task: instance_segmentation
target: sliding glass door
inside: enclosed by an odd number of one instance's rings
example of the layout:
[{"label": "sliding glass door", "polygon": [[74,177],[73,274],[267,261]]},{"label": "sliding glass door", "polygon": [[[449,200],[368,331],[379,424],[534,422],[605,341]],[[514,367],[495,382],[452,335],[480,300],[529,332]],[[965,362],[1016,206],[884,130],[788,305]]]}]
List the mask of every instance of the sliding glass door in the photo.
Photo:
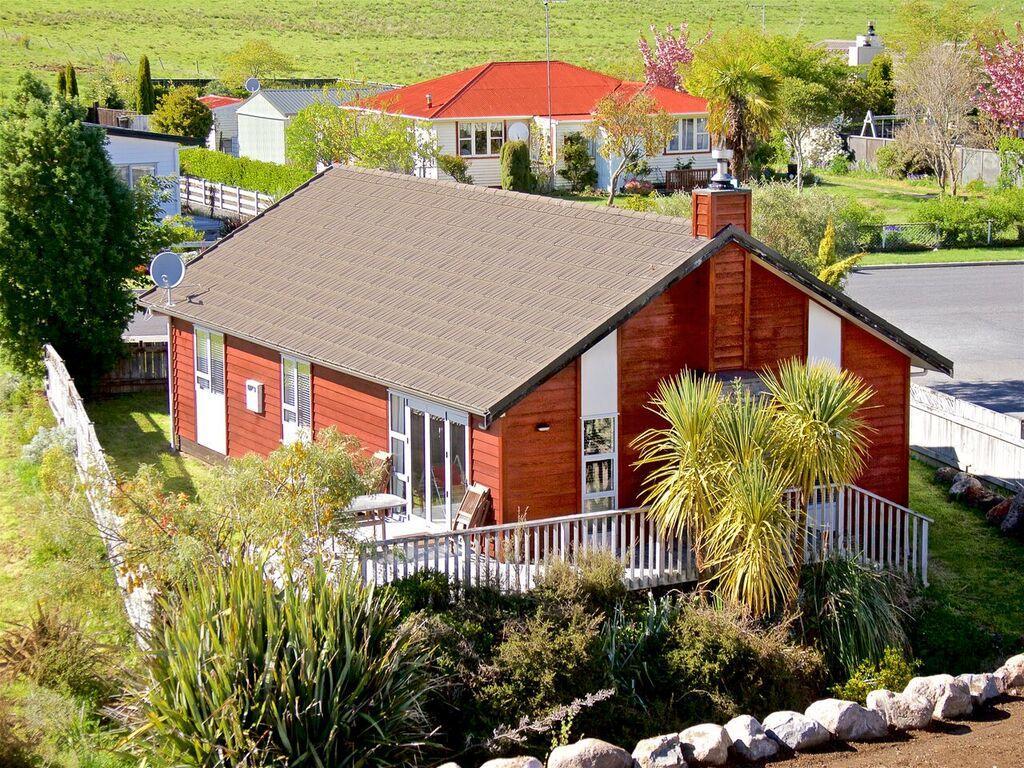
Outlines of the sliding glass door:
[{"label": "sliding glass door", "polygon": [[468,453],[468,414],[414,398],[392,392],[389,397],[391,450],[394,456],[394,471],[391,484],[393,492],[406,498],[407,512],[433,523],[448,525],[464,496],[469,482]]}]

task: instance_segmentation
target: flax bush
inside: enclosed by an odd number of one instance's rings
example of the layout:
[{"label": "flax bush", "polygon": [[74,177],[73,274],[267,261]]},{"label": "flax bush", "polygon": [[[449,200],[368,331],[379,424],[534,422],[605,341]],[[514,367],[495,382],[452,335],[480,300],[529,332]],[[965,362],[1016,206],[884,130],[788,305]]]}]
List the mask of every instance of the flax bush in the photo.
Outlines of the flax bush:
[{"label": "flax bush", "polygon": [[238,555],[229,566],[202,575],[169,611],[166,625],[153,635],[149,667],[152,683],[139,699],[144,721],[141,731],[175,764],[235,768],[265,766],[391,766],[411,763],[428,733],[420,704],[430,685],[426,675],[424,638],[403,623],[394,598],[371,591],[345,570],[329,576],[321,566],[300,574],[287,570],[280,587],[266,577],[263,564]]}]

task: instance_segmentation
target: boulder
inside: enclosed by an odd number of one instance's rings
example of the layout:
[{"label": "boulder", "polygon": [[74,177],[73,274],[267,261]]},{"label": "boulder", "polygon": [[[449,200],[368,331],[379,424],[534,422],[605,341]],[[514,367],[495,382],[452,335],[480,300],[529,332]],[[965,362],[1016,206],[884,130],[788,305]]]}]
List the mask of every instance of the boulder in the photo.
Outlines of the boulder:
[{"label": "boulder", "polygon": [[725,726],[725,730],[732,742],[731,751],[741,759],[752,762],[764,760],[774,756],[778,750],[778,744],[767,736],[760,722],[751,716],[747,715],[740,715],[729,721]]},{"label": "boulder", "polygon": [[1000,525],[1000,531],[1005,535],[1024,540],[1024,491],[1021,491],[1012,498]]},{"label": "boulder", "polygon": [[732,741],[724,728],[716,724],[701,724],[686,729],[679,734],[680,745],[685,758],[689,762],[709,766],[717,766],[724,765],[728,758],[728,751]]},{"label": "boulder", "polygon": [[1011,499],[1004,499],[986,512],[986,522],[991,525],[997,526],[1001,526],[1002,522],[1005,518],[1010,508]]},{"label": "boulder", "polygon": [[766,716],[762,724],[766,734],[780,744],[791,750],[798,752],[815,748],[824,745],[831,739],[831,735],[827,729],[818,722],[798,712],[790,711],[779,711]]},{"label": "boulder", "polygon": [[869,693],[867,697],[867,709],[880,712],[890,728],[901,731],[919,730],[928,726],[932,719],[933,704],[929,700],[917,695],[896,694],[883,688]]},{"label": "boulder", "polygon": [[607,742],[593,738],[585,738],[575,743],[557,747],[551,753],[548,759],[547,768],[632,768],[633,759],[628,751]]},{"label": "boulder", "polygon": [[960,471],[957,467],[943,466],[937,469],[934,475],[934,479],[938,482],[948,486],[952,484],[959,473],[960,475]]},{"label": "boulder", "polygon": [[461,768],[458,764],[454,762],[447,762],[437,767],[438,768]]},{"label": "boulder", "polygon": [[687,764],[680,747],[679,735],[674,733],[641,740],[636,746],[632,754],[633,759],[637,768],[686,768]]},{"label": "boulder", "polygon": [[969,495],[975,495],[984,492],[984,487],[978,479],[964,472],[959,472],[955,477],[953,482],[949,489],[949,496],[953,498],[962,499],[966,500]]},{"label": "boulder", "polygon": [[499,758],[490,760],[482,764],[479,768],[543,768],[543,763],[535,757],[529,756],[519,756],[521,757]]},{"label": "boulder", "polygon": [[1005,692],[1017,695],[1024,695],[1024,654],[1018,654],[1007,660],[1001,668],[1004,672]]},{"label": "boulder", "polygon": [[961,718],[970,714],[973,709],[973,702],[968,684],[947,674],[942,674],[923,677],[914,677],[904,690],[904,694],[911,696],[919,696],[930,702],[933,708],[932,719],[947,720]]},{"label": "boulder", "polygon": [[1000,495],[992,493],[988,493],[976,502],[975,505],[979,510],[987,515],[989,511],[1002,503],[1005,499]]},{"label": "boulder", "polygon": [[885,737],[888,732],[887,721],[879,712],[867,709],[854,702],[835,699],[826,699],[812,703],[805,711],[806,716],[818,722],[827,729],[832,736],[842,741],[868,741]]},{"label": "boulder", "polygon": [[963,674],[956,678],[967,684],[969,690],[972,698],[972,702],[974,706],[980,706],[999,696],[1001,692],[998,684],[995,675],[988,673],[981,674]]}]

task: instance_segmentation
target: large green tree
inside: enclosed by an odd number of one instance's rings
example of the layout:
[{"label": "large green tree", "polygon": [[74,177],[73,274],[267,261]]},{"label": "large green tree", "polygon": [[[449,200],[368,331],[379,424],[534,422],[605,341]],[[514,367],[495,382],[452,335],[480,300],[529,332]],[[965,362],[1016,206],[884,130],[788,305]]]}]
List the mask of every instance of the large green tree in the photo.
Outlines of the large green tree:
[{"label": "large green tree", "polygon": [[267,40],[249,40],[240,47],[226,56],[220,75],[221,82],[233,87],[241,86],[248,78],[253,77],[258,79],[277,78],[289,75],[295,68],[292,58],[276,48]]},{"label": "large green tree", "polygon": [[199,100],[199,91],[191,86],[182,86],[171,90],[161,98],[159,105],[152,113],[150,123],[152,130],[163,133],[202,139],[207,137],[213,125],[213,116],[211,110]]},{"label": "large green tree", "polygon": [[710,132],[725,141],[734,154],[734,173],[741,181],[750,177],[749,159],[758,141],[767,139],[778,126],[782,111],[782,78],[772,65],[761,58],[762,40],[761,35],[737,30],[706,42],[699,47],[685,77],[685,87],[687,91],[708,101]]},{"label": "large green tree", "polygon": [[133,193],[119,179],[106,155],[103,130],[82,125],[84,110],[68,100],[51,98],[50,90],[33,76],[25,73],[0,114],[0,344],[19,369],[30,370],[38,366],[43,342],[50,342],[64,358],[72,374],[85,387],[113,365],[122,348],[121,334],[133,311],[134,301],[128,280],[145,264],[157,230],[153,196]]}]

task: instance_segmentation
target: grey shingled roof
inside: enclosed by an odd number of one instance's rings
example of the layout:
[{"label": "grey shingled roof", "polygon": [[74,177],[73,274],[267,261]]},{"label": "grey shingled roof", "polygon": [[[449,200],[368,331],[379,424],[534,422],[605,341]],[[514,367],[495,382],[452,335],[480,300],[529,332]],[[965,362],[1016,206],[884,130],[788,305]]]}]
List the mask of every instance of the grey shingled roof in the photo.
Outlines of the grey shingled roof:
[{"label": "grey shingled roof", "polygon": [[330,89],[325,93],[323,89],[265,89],[257,92],[281,113],[287,116],[293,115],[305,107],[315,103],[322,103],[326,101],[338,105],[357,99],[377,94],[389,88],[379,85],[336,89]]},{"label": "grey shingled roof", "polygon": [[162,293],[150,293],[141,301],[154,309],[488,417],[527,383],[543,378],[569,350],[597,343],[611,319],[634,302],[647,302],[678,267],[710,244],[708,240],[694,238],[685,219],[610,210],[598,206],[376,171],[336,167],[326,171],[190,263],[184,282],[174,292],[175,307],[164,310]]}]

